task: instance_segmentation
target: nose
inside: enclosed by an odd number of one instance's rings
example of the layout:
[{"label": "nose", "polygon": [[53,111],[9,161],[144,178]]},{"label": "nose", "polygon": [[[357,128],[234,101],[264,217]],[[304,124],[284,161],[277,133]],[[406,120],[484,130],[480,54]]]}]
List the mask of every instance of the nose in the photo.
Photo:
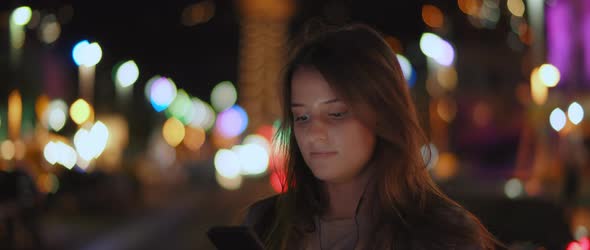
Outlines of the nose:
[{"label": "nose", "polygon": [[316,121],[311,121],[309,126],[307,132],[308,141],[314,143],[320,141],[327,141],[328,137],[328,129],[325,123],[321,121],[315,120]]}]

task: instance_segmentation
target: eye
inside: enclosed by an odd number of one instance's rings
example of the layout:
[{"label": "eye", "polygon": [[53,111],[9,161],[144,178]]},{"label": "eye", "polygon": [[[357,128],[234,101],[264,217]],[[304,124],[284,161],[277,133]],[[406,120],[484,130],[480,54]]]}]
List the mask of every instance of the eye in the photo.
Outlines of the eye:
[{"label": "eye", "polygon": [[328,115],[333,118],[338,119],[344,118],[348,113],[349,112],[337,112],[333,113],[329,113]]},{"label": "eye", "polygon": [[309,119],[309,115],[305,114],[306,115],[295,116],[295,122],[303,122],[308,120]]}]

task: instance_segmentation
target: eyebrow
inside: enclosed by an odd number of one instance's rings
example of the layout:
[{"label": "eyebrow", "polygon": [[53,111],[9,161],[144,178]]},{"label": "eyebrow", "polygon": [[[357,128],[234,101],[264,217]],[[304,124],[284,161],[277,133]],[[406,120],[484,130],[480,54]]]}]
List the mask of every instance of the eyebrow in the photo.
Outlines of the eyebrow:
[{"label": "eyebrow", "polygon": [[[336,99],[331,99],[323,102],[320,104],[328,104],[342,101],[340,99],[334,98]],[[293,103],[292,102],[291,107],[302,107],[306,105],[299,103],[298,103]]]}]

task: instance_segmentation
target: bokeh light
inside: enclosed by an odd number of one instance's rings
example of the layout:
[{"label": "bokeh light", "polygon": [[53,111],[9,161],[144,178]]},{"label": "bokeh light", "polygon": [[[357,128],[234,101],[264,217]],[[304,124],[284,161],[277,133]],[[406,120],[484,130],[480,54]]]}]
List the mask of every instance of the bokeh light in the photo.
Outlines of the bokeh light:
[{"label": "bokeh light", "polygon": [[215,13],[215,3],[210,0],[206,0],[195,4],[190,5],[185,8],[182,13],[182,21],[183,25],[188,26],[193,26],[201,23],[205,23],[209,21],[213,17]]},{"label": "bokeh light", "polygon": [[67,118],[65,112],[59,109],[54,109],[50,111],[49,116],[49,124],[50,128],[57,132],[61,130],[65,125],[66,119]]},{"label": "bokeh light", "polygon": [[244,132],[247,127],[248,123],[248,118],[246,112],[239,106],[236,105],[231,108],[227,109],[218,115],[216,123],[216,128],[222,136],[227,137],[234,137],[239,135]]},{"label": "bokeh light", "polygon": [[262,147],[256,144],[247,144],[243,145],[234,146],[232,149],[238,157],[241,165],[241,173],[247,175],[259,175],[266,172],[269,162],[269,155],[267,151]]},{"label": "bokeh light", "polygon": [[234,177],[229,178],[222,175],[220,173],[216,172],[215,174],[216,182],[223,188],[227,190],[236,190],[240,188],[243,180],[243,178],[240,174]]},{"label": "bokeh light", "polygon": [[504,190],[505,194],[508,198],[513,199],[517,198],[523,195],[524,191],[524,188],[522,183],[519,179],[515,178],[512,178],[506,182],[504,186]]},{"label": "bokeh light", "polygon": [[548,90],[546,85],[540,80],[538,67],[537,69],[536,67],[531,73],[530,81],[531,87],[531,95],[533,100],[535,104],[540,105],[544,104],[546,102],[548,95]]},{"label": "bokeh light", "polygon": [[587,237],[583,237],[579,239],[578,238],[578,242],[579,242],[581,247],[586,250],[590,249],[590,239]]},{"label": "bokeh light", "polygon": [[584,250],[580,244],[581,243],[575,242],[577,241],[573,241],[569,243],[566,249],[567,250]]},{"label": "bokeh light", "polygon": [[40,95],[37,99],[35,103],[35,109],[37,120],[45,127],[47,127],[47,119],[45,119],[45,115],[49,106],[50,100],[47,95]]},{"label": "bokeh light", "polygon": [[50,102],[45,116],[50,129],[51,129],[57,132],[61,130],[65,125],[67,119],[68,107],[64,101],[60,99],[57,99]]},{"label": "bokeh light", "polygon": [[185,129],[185,135],[183,140],[183,144],[188,148],[194,151],[198,151],[204,143],[206,139],[206,134],[204,129],[200,127],[196,127],[186,126]]},{"label": "bokeh light", "polygon": [[75,123],[79,125],[83,124],[91,118],[92,110],[91,106],[84,100],[82,99],[78,99],[71,105],[70,110],[70,116]]},{"label": "bokeh light", "polygon": [[137,80],[139,76],[139,69],[137,65],[134,60],[130,60],[125,62],[118,67],[116,71],[115,78],[117,84],[121,87],[126,88],[133,85]]},{"label": "bokeh light", "polygon": [[234,152],[230,150],[226,149],[219,149],[215,155],[214,160],[215,169],[218,174],[226,178],[235,178],[240,175],[241,171],[241,167],[238,155]]},{"label": "bokeh light", "polygon": [[194,115],[191,122],[190,126],[203,128],[206,130],[210,130],[213,126],[215,124],[216,116],[215,112],[211,106],[207,103],[199,99],[200,98],[192,97],[192,102]]},{"label": "bokeh light", "polygon": [[8,99],[8,131],[11,138],[20,138],[20,131],[22,122],[23,112],[23,107],[21,94],[18,90],[14,90],[10,92]]},{"label": "bokeh light", "polygon": [[55,143],[51,141],[47,143],[44,148],[43,153],[45,160],[52,165],[56,164],[59,158],[59,156],[55,148]]},{"label": "bokeh light", "polygon": [[452,65],[454,60],[455,54],[454,50],[450,43],[446,41],[438,36],[432,33],[425,33],[421,36],[420,43],[420,48],[423,53],[434,60],[439,64],[446,66]]},{"label": "bokeh light", "polygon": [[544,64],[539,67],[539,68],[538,72],[540,81],[546,86],[549,87],[553,87],[557,85],[560,79],[560,73],[558,69],[554,66],[550,64]]},{"label": "bokeh light", "polygon": [[237,92],[233,84],[229,81],[224,81],[217,84],[213,89],[211,93],[211,103],[213,107],[216,111],[221,112],[231,107],[236,103],[237,97]]},{"label": "bokeh light", "polygon": [[178,90],[176,96],[172,102],[166,110],[166,115],[169,117],[175,117],[184,124],[189,124],[193,120],[196,115],[193,104],[192,103],[191,98],[185,91],[181,89],[182,90]]},{"label": "bokeh light", "polygon": [[155,110],[158,112],[165,110],[173,101],[176,97],[177,93],[176,85],[168,78],[162,77],[157,78],[159,79],[154,80],[150,87],[149,94],[150,101]]},{"label": "bokeh light", "polygon": [[458,79],[457,72],[454,67],[450,66],[452,67],[442,67],[438,69],[437,68],[436,77],[440,86],[449,91],[453,90],[456,88]]},{"label": "bokeh light", "polygon": [[411,88],[414,84],[416,79],[414,78],[415,73],[413,68],[410,62],[405,56],[398,54],[396,54],[399,63],[403,73],[404,77],[408,83]]},{"label": "bokeh light", "polygon": [[90,43],[86,40],[83,40],[75,45],[72,51],[72,55],[75,63],[79,66],[83,66],[90,67],[94,66],[101,60],[102,56],[102,50],[100,46],[96,42]]},{"label": "bokeh light", "polygon": [[457,157],[453,154],[448,152],[444,152],[439,154],[437,162],[432,172],[433,176],[440,180],[447,180],[455,176],[459,169],[459,165]]},{"label": "bokeh light", "polygon": [[444,22],[444,16],[441,10],[437,7],[436,6],[427,4],[422,7],[422,16],[424,23],[433,28],[440,28],[443,26]]},{"label": "bokeh light", "polygon": [[44,148],[44,156],[47,162],[53,165],[57,163],[69,169],[73,168],[75,166],[77,159],[77,154],[75,150],[70,146],[60,141],[56,142],[50,141]]},{"label": "bokeh light", "polygon": [[45,16],[44,16],[41,22],[40,28],[39,35],[40,40],[47,44],[50,44],[56,41],[59,37],[61,33],[61,27],[55,16],[56,15],[50,14]]},{"label": "bokeh light", "polygon": [[271,152],[271,146],[269,140],[263,136],[258,134],[252,134],[245,137],[242,143],[244,145],[250,144],[254,144],[259,146],[262,147],[269,155]]},{"label": "bokeh light", "polygon": [[550,124],[551,126],[554,130],[559,132],[562,128],[563,129],[566,123],[566,116],[564,112],[559,108],[555,108],[551,113],[549,119],[550,117]]},{"label": "bokeh light", "polygon": [[478,14],[483,4],[483,0],[458,0],[458,5],[460,9],[460,10],[466,14],[473,16]]},{"label": "bokeh light", "polygon": [[579,103],[575,102],[574,102],[569,105],[567,114],[569,119],[572,123],[576,125],[580,123],[583,120],[584,116],[584,111],[582,107]]},{"label": "bokeh light", "polygon": [[32,12],[31,8],[27,6],[23,6],[16,8],[12,13],[10,18],[12,23],[19,26],[23,26],[25,25],[31,20]]},{"label": "bokeh light", "polygon": [[452,121],[455,118],[457,110],[457,106],[455,101],[453,99],[449,98],[443,98],[438,101],[436,106],[437,112],[441,119],[448,123]]},{"label": "bokeh light", "polygon": [[0,154],[4,160],[12,160],[15,156],[16,151],[15,144],[10,140],[4,140],[0,145]]},{"label": "bokeh light", "polygon": [[162,128],[162,133],[163,137],[168,144],[173,147],[175,147],[179,145],[183,140],[185,136],[185,128],[183,124],[177,119],[173,117],[170,117],[164,124]]},{"label": "bokeh light", "polygon": [[107,145],[110,133],[106,125],[100,121],[97,121],[93,126],[90,131],[95,147],[94,157],[97,158],[102,154]]},{"label": "bokeh light", "polygon": [[74,144],[78,153],[83,160],[89,163],[91,160],[100,156],[106,147],[108,140],[109,134],[108,129],[104,123],[97,121],[89,131],[81,127],[76,133],[74,137]]},{"label": "bokeh light", "polygon": [[524,15],[525,11],[525,5],[523,1],[521,0],[507,0],[507,7],[510,12],[515,16],[521,17]]},{"label": "bokeh light", "polygon": [[421,148],[421,153],[424,161],[427,165],[428,170],[429,169],[433,169],[436,165],[438,162],[439,154],[438,149],[435,145],[431,143],[432,144],[424,145]]}]

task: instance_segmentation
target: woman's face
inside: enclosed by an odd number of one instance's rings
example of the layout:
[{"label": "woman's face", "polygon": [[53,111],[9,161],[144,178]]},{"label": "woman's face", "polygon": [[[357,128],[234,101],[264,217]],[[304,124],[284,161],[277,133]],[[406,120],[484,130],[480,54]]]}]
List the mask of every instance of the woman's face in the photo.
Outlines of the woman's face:
[{"label": "woman's face", "polygon": [[304,159],[316,178],[326,182],[339,183],[351,180],[360,174],[373,154],[376,138],[375,134],[356,118],[351,108],[336,95],[319,71],[312,67],[299,66],[295,71],[292,78],[292,85],[291,108],[293,115],[293,129],[296,140]]}]

